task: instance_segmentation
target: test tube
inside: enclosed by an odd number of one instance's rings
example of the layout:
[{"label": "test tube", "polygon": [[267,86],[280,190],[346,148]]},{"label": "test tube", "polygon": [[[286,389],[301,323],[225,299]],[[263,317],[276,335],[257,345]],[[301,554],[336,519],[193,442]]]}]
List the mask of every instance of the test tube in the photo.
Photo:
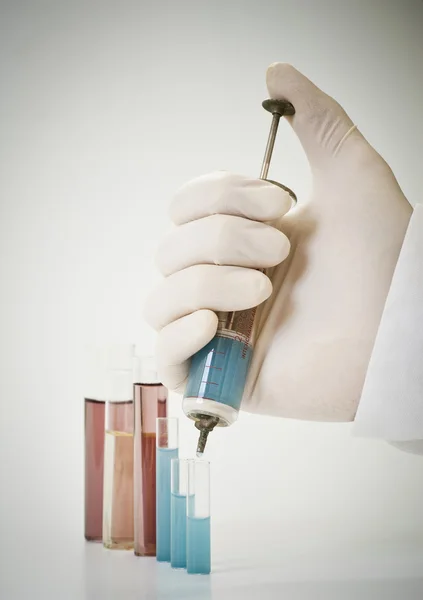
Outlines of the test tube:
[{"label": "test tube", "polygon": [[178,419],[170,417],[163,418],[159,417],[156,422],[156,535],[156,557],[158,561],[170,562],[171,530],[171,459],[178,458],[179,452],[178,427]]},{"label": "test tube", "polygon": [[84,412],[85,430],[85,515],[85,528],[84,532],[86,541],[94,541],[101,542],[102,538],[103,470],[104,459],[105,415],[105,401],[99,399],[85,398],[85,408]]},{"label": "test tube", "polygon": [[154,362],[151,357],[137,358],[134,389],[134,532],[134,553],[138,556],[156,556],[156,418],[167,416],[167,401],[168,391],[159,381],[154,366]]},{"label": "test tube", "polygon": [[190,459],[178,459],[176,458],[171,460],[171,566],[174,568],[186,568],[186,546],[187,508],[189,467]]},{"label": "test tube", "polygon": [[103,500],[103,545],[108,548],[115,549],[134,549],[134,498],[133,475],[134,454],[133,441],[134,416],[133,387],[133,356],[128,348],[127,352],[123,351],[121,365],[129,368],[112,369],[108,370],[108,395],[106,404],[105,427],[104,473]]},{"label": "test tube", "polygon": [[106,370],[106,347],[96,347],[91,345],[86,348],[84,367],[84,468],[85,474],[84,497],[84,536],[87,541],[102,542],[103,503],[104,450],[105,426],[105,406],[106,392],[105,388]]},{"label": "test tube", "polygon": [[187,572],[193,574],[209,574],[211,570],[210,514],[210,462],[202,460],[191,460],[189,464],[187,515]]}]

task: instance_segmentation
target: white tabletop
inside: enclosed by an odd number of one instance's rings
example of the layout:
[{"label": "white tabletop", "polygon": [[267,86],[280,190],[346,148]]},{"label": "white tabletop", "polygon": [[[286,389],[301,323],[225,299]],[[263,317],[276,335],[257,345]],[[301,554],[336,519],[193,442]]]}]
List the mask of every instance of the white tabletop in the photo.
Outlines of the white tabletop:
[{"label": "white tabletop", "polygon": [[158,564],[154,558],[141,558],[128,551],[107,551],[99,544],[87,543],[77,535],[69,539],[43,540],[41,534],[39,539],[16,540],[6,549],[4,545],[0,583],[0,599],[5,600],[116,600],[268,600],[278,599],[291,600],[421,600],[423,596],[423,550],[420,546],[395,547],[388,543],[377,548],[349,547],[344,549],[341,544],[324,548],[323,540],[308,544],[296,543],[294,538],[272,544],[267,540],[250,539],[250,545],[221,528],[213,550],[213,573],[209,576],[189,575],[184,571],[172,570],[169,564]]}]

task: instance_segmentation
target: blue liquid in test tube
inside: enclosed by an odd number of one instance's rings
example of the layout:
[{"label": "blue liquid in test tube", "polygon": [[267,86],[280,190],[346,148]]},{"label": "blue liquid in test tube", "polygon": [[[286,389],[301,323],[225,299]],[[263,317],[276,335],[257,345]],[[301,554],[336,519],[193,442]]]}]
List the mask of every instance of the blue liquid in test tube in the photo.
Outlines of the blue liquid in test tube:
[{"label": "blue liquid in test tube", "polygon": [[187,547],[187,572],[191,574],[209,574],[211,569],[211,558],[210,521],[210,517],[202,518],[188,517],[187,522],[187,536],[188,540]]},{"label": "blue liquid in test tube", "polygon": [[171,466],[171,566],[174,568],[186,568],[187,530],[187,498],[190,498],[188,486],[189,482],[189,471],[190,465],[193,461],[190,459],[173,459]]},{"label": "blue liquid in test tube", "polygon": [[189,482],[188,489],[189,493],[187,505],[187,572],[191,574],[209,574],[211,571],[211,549],[210,494],[210,462],[193,460],[189,466]]},{"label": "blue liquid in test tube", "polygon": [[172,493],[171,500],[171,566],[174,568],[186,568],[187,528],[187,510],[186,495]]},{"label": "blue liquid in test tube", "polygon": [[[157,435],[156,462],[156,557],[158,561],[170,562],[171,554],[171,462],[173,458],[177,458],[179,452],[177,438],[177,419],[167,418],[159,418],[157,421]],[[170,435],[161,433],[161,429],[168,428]],[[170,433],[171,428],[176,430],[176,434]],[[169,445],[177,447],[167,447],[169,440],[173,442]],[[172,440],[176,436],[176,440]],[[159,446],[162,442],[163,446]]]}]

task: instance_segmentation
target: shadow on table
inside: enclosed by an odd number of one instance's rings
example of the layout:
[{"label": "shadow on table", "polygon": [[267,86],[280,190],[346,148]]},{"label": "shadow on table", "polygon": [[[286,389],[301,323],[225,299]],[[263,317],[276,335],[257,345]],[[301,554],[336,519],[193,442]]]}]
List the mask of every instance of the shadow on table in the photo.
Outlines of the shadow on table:
[{"label": "shadow on table", "polygon": [[212,583],[213,575],[193,575],[189,574],[184,570],[177,570],[171,569],[169,564],[158,564],[156,570],[156,595],[151,595],[151,600],[215,600],[216,595],[212,594]]}]

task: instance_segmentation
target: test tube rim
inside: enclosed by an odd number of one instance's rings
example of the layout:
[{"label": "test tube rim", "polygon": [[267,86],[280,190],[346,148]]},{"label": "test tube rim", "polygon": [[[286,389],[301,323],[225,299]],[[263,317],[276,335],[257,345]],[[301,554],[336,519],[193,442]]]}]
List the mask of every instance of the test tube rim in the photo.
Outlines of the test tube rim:
[{"label": "test tube rim", "polygon": [[187,472],[186,495],[188,495],[189,487],[189,464],[195,459],[183,457],[172,457],[171,460],[171,492],[172,494],[176,493],[179,494],[179,491],[174,493],[174,469],[175,469],[174,465],[178,464],[182,464],[186,465]]},{"label": "test tube rim", "polygon": [[[156,417],[156,447],[160,449],[165,449],[163,448],[172,449],[179,449],[179,419],[176,417]],[[175,423],[175,438],[176,440],[175,445],[169,446],[170,445],[164,446],[160,445],[161,435],[159,425],[160,422]]]},{"label": "test tube rim", "polygon": [[[209,460],[201,458],[202,459],[196,458],[191,460],[191,465],[189,465],[188,480],[188,495],[195,497],[202,494],[203,490],[199,493],[196,489],[195,482],[197,478],[195,473],[197,464],[206,467],[207,479],[207,503],[208,509],[207,511],[209,519],[211,516],[211,463]],[[187,516],[190,517],[193,516],[190,513],[192,509],[195,513],[197,509],[196,506],[196,498],[190,506],[187,505]],[[190,479],[193,478],[193,481]]]}]

